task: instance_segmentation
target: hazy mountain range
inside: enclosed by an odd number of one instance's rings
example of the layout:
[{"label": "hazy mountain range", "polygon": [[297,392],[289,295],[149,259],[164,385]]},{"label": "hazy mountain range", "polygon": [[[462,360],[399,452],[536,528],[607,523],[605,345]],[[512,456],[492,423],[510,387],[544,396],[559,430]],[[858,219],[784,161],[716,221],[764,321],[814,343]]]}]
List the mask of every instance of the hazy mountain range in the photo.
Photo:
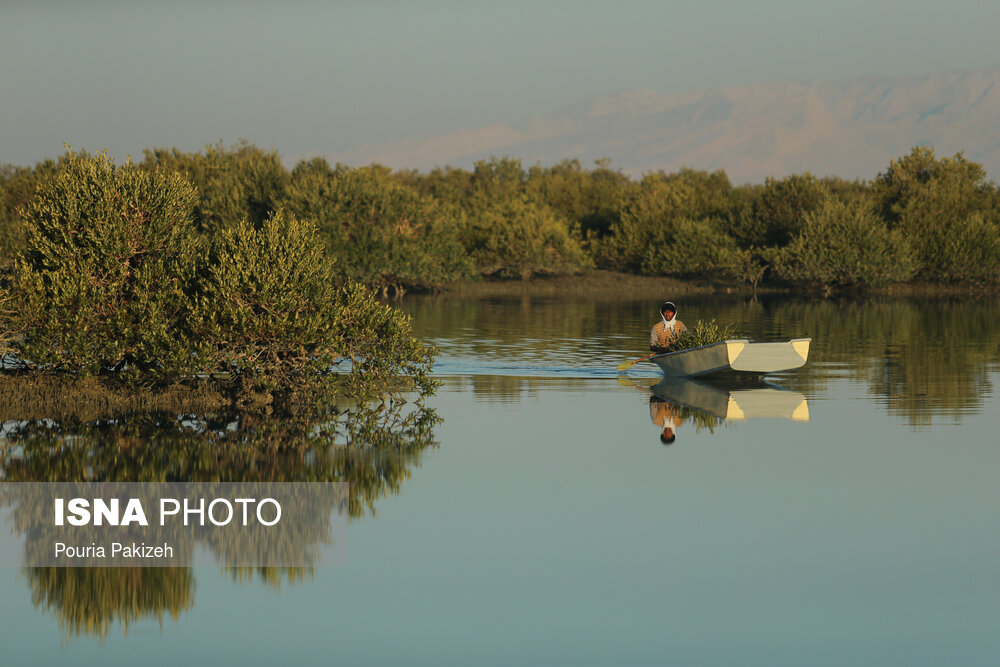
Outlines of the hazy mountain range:
[{"label": "hazy mountain range", "polygon": [[766,83],[679,94],[664,94],[642,89],[585,101],[562,111],[537,117],[520,127],[497,125],[364,147],[327,157],[353,165],[377,162],[396,168],[428,169],[441,165],[468,167],[489,155],[519,157],[525,166],[554,163],[566,158],[577,158],[588,168],[597,158],[610,157],[613,165],[633,175],[656,169],[671,171],[684,166],[710,170],[725,169],[733,183],[762,182],[764,178],[808,171],[814,174],[871,179],[915,145],[931,145],[940,156],[964,151],[967,158],[982,163],[994,180],[1000,173],[1000,67],[905,77],[868,76],[846,80]]}]

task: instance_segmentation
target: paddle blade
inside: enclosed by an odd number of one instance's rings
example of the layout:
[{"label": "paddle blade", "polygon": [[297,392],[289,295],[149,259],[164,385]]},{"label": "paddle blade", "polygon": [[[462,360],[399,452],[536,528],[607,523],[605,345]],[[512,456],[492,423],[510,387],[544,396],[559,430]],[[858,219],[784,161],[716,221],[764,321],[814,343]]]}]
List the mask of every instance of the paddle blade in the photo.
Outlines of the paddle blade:
[{"label": "paddle blade", "polygon": [[630,360],[623,363],[617,366],[617,370],[620,371],[626,370],[630,368],[640,360]]},{"label": "paddle blade", "polygon": [[639,362],[649,359],[657,354],[654,352],[633,361],[629,361],[625,362],[617,367],[617,370],[620,371],[626,370]]}]

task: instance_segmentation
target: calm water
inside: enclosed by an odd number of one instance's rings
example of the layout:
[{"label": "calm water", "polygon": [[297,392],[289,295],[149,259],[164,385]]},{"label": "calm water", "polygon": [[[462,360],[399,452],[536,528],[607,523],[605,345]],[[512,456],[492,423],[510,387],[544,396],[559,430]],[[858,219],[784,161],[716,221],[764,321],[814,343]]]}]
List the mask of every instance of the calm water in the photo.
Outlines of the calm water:
[{"label": "calm water", "polygon": [[[89,632],[68,620],[99,596],[76,579],[55,580],[12,568],[0,569],[0,636],[6,664],[64,662],[77,664],[238,663],[398,664],[987,665],[1000,663],[1000,448],[995,422],[1000,359],[1000,307],[997,303],[780,301],[758,304],[721,300],[680,302],[679,318],[690,325],[701,317],[732,321],[758,341],[813,336],[808,366],[757,386],[657,385],[655,368],[636,366],[628,380],[617,378],[616,364],[643,353],[656,304],[572,300],[423,298],[403,302],[419,333],[439,346],[443,386],[429,403],[444,420],[433,430],[435,445],[397,455],[391,482],[370,487],[350,529],[350,565],[297,576],[181,570],[141,580],[157,613]],[[663,446],[650,404],[680,422],[673,445]]]}]

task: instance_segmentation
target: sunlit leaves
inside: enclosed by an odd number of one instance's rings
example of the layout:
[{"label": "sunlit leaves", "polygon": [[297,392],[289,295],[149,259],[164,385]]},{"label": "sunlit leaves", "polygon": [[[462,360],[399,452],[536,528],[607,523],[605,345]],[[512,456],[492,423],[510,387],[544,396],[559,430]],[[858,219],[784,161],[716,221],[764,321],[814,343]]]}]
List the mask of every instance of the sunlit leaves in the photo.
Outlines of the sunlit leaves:
[{"label": "sunlit leaves", "polygon": [[775,274],[791,282],[829,287],[840,286],[875,286],[895,282],[904,282],[912,276],[916,266],[911,248],[901,234],[890,230],[882,220],[877,217],[866,202],[858,200],[847,203],[828,197],[817,210],[806,214],[800,230],[788,245],[775,254]]},{"label": "sunlit leaves", "polygon": [[23,223],[28,245],[16,262],[12,290],[19,306],[14,316],[15,327],[26,333],[20,354],[41,368],[95,373],[113,369],[132,374],[142,371],[157,375],[181,372],[190,368],[181,323],[187,304],[186,290],[196,269],[200,249],[191,227],[195,193],[190,184],[177,174],[144,171],[128,163],[118,169],[105,153],[92,158],[68,152],[64,165],[50,178],[42,181],[36,195],[25,208]]}]

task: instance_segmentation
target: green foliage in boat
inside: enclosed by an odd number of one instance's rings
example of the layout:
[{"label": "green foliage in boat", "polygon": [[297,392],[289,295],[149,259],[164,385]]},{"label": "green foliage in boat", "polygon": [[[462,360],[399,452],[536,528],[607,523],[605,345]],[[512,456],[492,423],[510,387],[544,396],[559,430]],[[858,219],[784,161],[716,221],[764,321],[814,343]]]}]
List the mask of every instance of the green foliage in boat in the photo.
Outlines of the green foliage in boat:
[{"label": "green foliage in boat", "polygon": [[671,351],[675,351],[699,347],[729,340],[741,338],[737,332],[736,325],[732,323],[720,324],[714,318],[710,320],[697,320],[695,324],[684,332],[671,346]]}]

